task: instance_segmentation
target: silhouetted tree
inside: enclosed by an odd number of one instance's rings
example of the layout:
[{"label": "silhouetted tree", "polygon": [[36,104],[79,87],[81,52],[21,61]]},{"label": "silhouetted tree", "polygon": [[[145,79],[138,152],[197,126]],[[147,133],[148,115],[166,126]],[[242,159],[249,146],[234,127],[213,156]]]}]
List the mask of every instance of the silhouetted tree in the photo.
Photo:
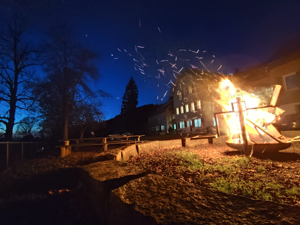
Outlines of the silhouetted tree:
[{"label": "silhouetted tree", "polygon": [[0,123],[4,124],[5,128],[5,138],[8,142],[12,140],[13,128],[15,124],[15,115],[17,110],[27,109],[31,101],[31,93],[29,90],[29,84],[34,80],[32,67],[37,65],[38,59],[38,55],[35,47],[32,46],[31,42],[26,40],[26,34],[27,28],[22,20],[15,17],[11,22],[7,22],[5,31],[0,36],[0,100],[1,106]]},{"label": "silhouetted tree", "polygon": [[34,127],[37,123],[37,118],[29,116],[27,116],[20,120],[20,121],[17,126],[17,130],[16,133],[23,136],[32,135],[32,131]]},{"label": "silhouetted tree", "polygon": [[[100,75],[95,64],[97,57],[96,53],[79,45],[75,40],[68,27],[65,26],[55,29],[56,32],[50,34],[50,42],[48,42],[45,48],[45,64],[44,68],[46,75],[36,91],[40,98],[39,104],[41,108],[41,112],[44,117],[42,125],[45,128],[56,132],[63,129],[63,138],[68,140],[68,130],[71,123],[72,115],[78,102],[83,102],[87,97],[96,96],[96,93],[91,90],[88,85],[88,79],[97,79]],[[100,95],[105,93],[99,91]]]},{"label": "silhouetted tree", "polygon": [[137,86],[135,82],[131,76],[129,83],[127,84],[123,98],[121,109],[121,114],[124,114],[131,111],[135,109],[138,104],[138,91]]}]

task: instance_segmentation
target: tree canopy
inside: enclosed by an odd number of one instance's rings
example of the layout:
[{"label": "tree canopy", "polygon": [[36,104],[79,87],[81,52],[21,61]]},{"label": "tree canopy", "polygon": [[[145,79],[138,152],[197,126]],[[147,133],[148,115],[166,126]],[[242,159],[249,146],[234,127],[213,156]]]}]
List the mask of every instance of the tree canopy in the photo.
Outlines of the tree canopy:
[{"label": "tree canopy", "polygon": [[121,110],[121,114],[124,114],[133,110],[137,107],[138,103],[138,91],[137,86],[135,82],[132,77],[131,77],[129,82],[126,87],[122,102]]}]

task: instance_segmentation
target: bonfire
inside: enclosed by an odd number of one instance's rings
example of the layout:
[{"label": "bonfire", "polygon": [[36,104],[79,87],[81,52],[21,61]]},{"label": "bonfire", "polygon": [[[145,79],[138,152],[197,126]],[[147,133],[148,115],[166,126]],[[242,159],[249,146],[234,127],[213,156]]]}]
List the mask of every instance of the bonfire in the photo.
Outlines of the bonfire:
[{"label": "bonfire", "polygon": [[220,97],[217,102],[222,108],[222,112],[215,113],[215,117],[218,136],[223,135],[228,135],[227,145],[244,152],[246,156],[251,156],[253,152],[273,152],[288,148],[290,147],[293,142],[300,142],[300,137],[298,136],[294,138],[288,138],[282,135],[272,124],[281,118],[280,117],[285,111],[275,106],[281,89],[281,85],[276,85],[274,88],[273,94],[269,105],[264,105],[258,96],[247,92],[237,88],[234,85],[229,79],[222,79],[219,85],[219,89],[218,90]]}]

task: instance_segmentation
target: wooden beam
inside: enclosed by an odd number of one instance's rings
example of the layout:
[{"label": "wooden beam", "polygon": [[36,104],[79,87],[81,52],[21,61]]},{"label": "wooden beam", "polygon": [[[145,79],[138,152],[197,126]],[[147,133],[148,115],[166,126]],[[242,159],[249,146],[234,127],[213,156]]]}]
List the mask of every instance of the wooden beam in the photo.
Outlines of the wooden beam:
[{"label": "wooden beam", "polygon": [[245,120],[243,111],[242,107],[241,98],[239,97],[237,97],[238,108],[240,124],[242,137],[243,138],[243,142],[244,154],[247,156],[251,155],[250,154],[248,147],[248,142],[246,132],[245,124]]},{"label": "wooden beam", "polygon": [[281,87],[281,85],[275,85],[275,87],[273,93],[272,98],[270,102],[270,106],[274,107],[276,104],[280,93]]}]

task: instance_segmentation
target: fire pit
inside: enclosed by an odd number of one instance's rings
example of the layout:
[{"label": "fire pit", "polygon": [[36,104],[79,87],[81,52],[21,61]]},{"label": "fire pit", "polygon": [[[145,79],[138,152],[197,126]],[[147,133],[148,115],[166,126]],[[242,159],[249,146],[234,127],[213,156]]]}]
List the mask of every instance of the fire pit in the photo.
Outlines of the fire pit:
[{"label": "fire pit", "polygon": [[290,147],[293,142],[299,141],[299,137],[295,138],[288,138],[281,135],[272,123],[276,121],[284,111],[283,110],[275,106],[280,92],[281,86],[276,84],[269,106],[260,106],[260,99],[255,95],[236,89],[232,83],[229,80],[225,79],[220,84],[219,92],[221,97],[218,102],[226,111],[214,113],[215,117],[218,136],[223,135],[228,135],[227,145],[235,149],[242,151],[247,155],[252,155],[253,152],[257,152],[261,153],[268,152],[276,152]]}]

